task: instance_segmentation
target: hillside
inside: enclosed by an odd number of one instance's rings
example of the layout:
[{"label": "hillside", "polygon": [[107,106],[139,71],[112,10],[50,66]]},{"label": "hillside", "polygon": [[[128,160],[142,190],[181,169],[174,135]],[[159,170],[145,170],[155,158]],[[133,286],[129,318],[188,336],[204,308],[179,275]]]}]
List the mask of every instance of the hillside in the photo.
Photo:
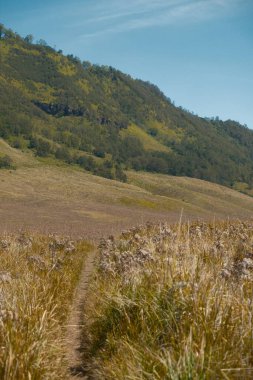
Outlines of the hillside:
[{"label": "hillside", "polygon": [[0,169],[0,197],[1,201],[0,216],[0,232],[10,232],[22,229],[45,233],[63,233],[75,236],[85,236],[96,239],[102,236],[118,232],[137,223],[142,223],[148,221],[160,221],[177,222],[183,212],[183,219],[237,218],[250,218],[253,212],[253,198],[228,188],[202,180],[184,177],[178,177],[152,173],[128,171],[128,184],[95,176],[85,172],[77,165],[70,165],[49,157],[34,157],[30,151],[24,152],[10,146],[4,141],[0,139],[0,154],[10,156],[16,169]]},{"label": "hillside", "polygon": [[77,57],[63,55],[61,51],[56,51],[42,41],[38,44],[33,44],[29,36],[24,39],[1,25],[0,32],[0,136],[13,147],[25,150],[30,150],[39,157],[56,158],[69,164],[76,164],[87,171],[111,179],[125,181],[129,170],[154,172],[172,175],[193,177],[207,180],[250,192],[252,185],[253,132],[236,122],[204,119],[174,106],[170,99],[166,98],[157,87],[149,83],[134,79],[111,67],[103,67],[80,61]]}]

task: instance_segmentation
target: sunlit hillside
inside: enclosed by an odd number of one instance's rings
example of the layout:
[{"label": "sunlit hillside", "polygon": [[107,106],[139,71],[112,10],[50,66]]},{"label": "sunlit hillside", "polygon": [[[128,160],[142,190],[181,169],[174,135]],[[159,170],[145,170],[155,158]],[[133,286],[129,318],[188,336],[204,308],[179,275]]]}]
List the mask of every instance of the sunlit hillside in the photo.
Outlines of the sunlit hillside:
[{"label": "sunlit hillside", "polygon": [[133,79],[129,76],[111,67],[94,65],[71,55],[66,56],[50,47],[43,41],[34,45],[31,38],[22,38],[1,25],[0,50],[0,136],[12,146],[21,149],[29,149],[40,157],[56,158],[69,164],[76,164],[93,174],[126,182],[127,169],[173,175],[193,177],[207,180],[245,191],[251,191],[253,166],[252,164],[253,132],[236,122],[229,120],[225,122],[215,119],[201,118],[173,104],[157,87],[147,82]]}]

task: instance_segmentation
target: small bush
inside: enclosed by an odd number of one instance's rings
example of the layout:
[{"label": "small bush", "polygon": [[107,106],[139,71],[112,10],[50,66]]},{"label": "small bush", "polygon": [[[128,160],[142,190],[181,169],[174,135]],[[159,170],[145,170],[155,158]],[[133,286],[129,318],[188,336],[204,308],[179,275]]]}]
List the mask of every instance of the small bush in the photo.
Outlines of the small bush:
[{"label": "small bush", "polygon": [[71,155],[69,151],[66,147],[60,147],[56,150],[55,155],[55,157],[60,160],[62,160],[69,163],[71,162]]},{"label": "small bush", "polygon": [[81,156],[77,158],[76,161],[81,167],[88,171],[92,171],[96,168],[96,164],[95,160],[91,157],[83,156]]},{"label": "small bush", "polygon": [[21,149],[21,150],[27,147],[27,144],[25,140],[21,137],[17,137],[16,139],[15,137],[11,143],[11,146],[17,149]]},{"label": "small bush", "polygon": [[94,150],[93,153],[94,155],[100,158],[105,158],[105,152],[101,149],[98,148]]},{"label": "small bush", "polygon": [[8,155],[4,155],[6,156],[0,157],[0,169],[8,169],[13,168],[13,160]]},{"label": "small bush", "polygon": [[30,141],[30,145],[29,147],[34,149],[36,150],[36,154],[41,157],[47,157],[51,152],[52,154],[52,147],[51,143],[41,138],[36,138],[32,137]]}]

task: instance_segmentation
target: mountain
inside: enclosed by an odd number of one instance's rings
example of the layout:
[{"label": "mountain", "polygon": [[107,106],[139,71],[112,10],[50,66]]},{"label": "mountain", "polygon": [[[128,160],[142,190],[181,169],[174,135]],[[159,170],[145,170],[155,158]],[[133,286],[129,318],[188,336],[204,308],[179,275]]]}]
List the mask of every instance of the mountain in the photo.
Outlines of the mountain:
[{"label": "mountain", "polygon": [[[94,65],[88,62],[83,62],[71,55],[66,56],[50,47],[43,40],[34,45],[30,36],[23,38],[10,30],[0,26],[0,136],[14,148],[33,151],[35,155],[42,157],[53,157],[71,164],[76,164],[92,173],[112,179],[127,180],[127,170],[131,169],[204,179],[249,192],[252,186],[253,160],[253,132],[237,122],[229,120],[224,122],[217,119],[211,120],[199,117],[173,104],[157,87],[147,82],[133,79],[129,76],[111,67]],[[1,158],[0,166],[12,166],[7,157]]]}]

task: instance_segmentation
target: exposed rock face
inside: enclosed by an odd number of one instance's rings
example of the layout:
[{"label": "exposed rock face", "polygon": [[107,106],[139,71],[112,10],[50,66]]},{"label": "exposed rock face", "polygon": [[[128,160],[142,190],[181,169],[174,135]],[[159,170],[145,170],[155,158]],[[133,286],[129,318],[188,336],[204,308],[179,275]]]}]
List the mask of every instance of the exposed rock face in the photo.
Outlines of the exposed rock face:
[{"label": "exposed rock face", "polygon": [[73,108],[68,105],[64,104],[57,104],[49,103],[49,104],[37,101],[34,101],[34,104],[40,108],[40,109],[49,114],[55,116],[83,116],[86,114],[85,110],[81,108],[76,108],[78,109]]},{"label": "exposed rock face", "polygon": [[92,120],[98,123],[98,124],[107,126],[109,125],[113,125],[120,129],[127,128],[128,124],[127,120],[119,119],[115,120],[103,115],[93,115],[92,111],[82,106],[77,108],[74,108],[67,104],[55,103],[45,103],[38,101],[33,101],[33,103],[43,111],[53,116],[59,116],[57,117],[66,116],[87,117],[87,119]]}]

